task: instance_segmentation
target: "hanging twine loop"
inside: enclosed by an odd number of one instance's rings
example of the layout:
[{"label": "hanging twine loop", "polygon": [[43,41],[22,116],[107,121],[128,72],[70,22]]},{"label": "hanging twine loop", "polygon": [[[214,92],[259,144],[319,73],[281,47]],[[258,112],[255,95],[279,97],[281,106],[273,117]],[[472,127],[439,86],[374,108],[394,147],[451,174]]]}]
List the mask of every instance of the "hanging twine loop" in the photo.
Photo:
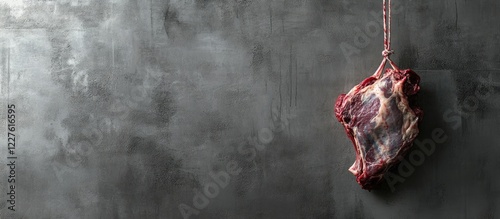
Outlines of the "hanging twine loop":
[{"label": "hanging twine loop", "polygon": [[382,52],[382,56],[385,58],[391,56],[389,55],[394,54],[394,50],[390,50],[384,49]]},{"label": "hanging twine loop", "polygon": [[383,59],[382,62],[379,67],[374,74],[373,77],[380,78],[387,62],[389,62],[389,63],[394,70],[399,71],[399,69],[394,62],[390,59],[390,55],[394,54],[394,50],[391,50],[391,30],[390,32],[391,26],[391,0],[383,0],[383,19],[384,41],[384,49],[382,52]]},{"label": "hanging twine loop", "polygon": [[384,49],[382,52],[382,56],[387,59],[390,55],[394,53],[394,52],[391,48],[391,0],[383,0],[383,19],[384,39]]}]

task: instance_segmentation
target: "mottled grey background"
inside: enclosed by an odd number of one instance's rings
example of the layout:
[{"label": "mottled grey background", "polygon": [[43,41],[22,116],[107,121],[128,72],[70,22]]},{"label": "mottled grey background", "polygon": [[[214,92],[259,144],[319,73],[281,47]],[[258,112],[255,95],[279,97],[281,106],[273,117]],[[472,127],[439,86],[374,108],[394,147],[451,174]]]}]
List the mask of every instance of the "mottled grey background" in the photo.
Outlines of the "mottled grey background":
[{"label": "mottled grey background", "polygon": [[[382,35],[378,26],[372,22],[380,18],[381,1],[289,0],[134,0],[0,0],[1,123],[6,124],[6,102],[17,104],[17,210],[14,215],[7,210],[6,137],[1,138],[0,218],[182,218],[178,207],[181,203],[193,207],[194,189],[201,190],[212,181],[209,172],[223,170],[229,161],[235,160],[242,169],[194,218],[500,218],[500,147],[498,139],[500,100],[500,3],[495,0],[396,1],[393,25],[394,60],[403,68],[413,68],[422,78],[420,102],[426,112],[419,140],[430,140],[434,130],[442,128],[448,138],[402,183],[397,183],[395,192],[386,187],[370,192],[361,189],[347,169],[354,161],[354,150],[332,113],[335,98],[372,73],[381,61]],[[269,143],[252,159],[237,152],[239,147],[250,150],[253,144],[247,140],[267,131]],[[0,128],[0,136],[7,136],[6,128]],[[484,98],[478,98],[477,94],[489,94]],[[279,129],[275,128],[277,122],[283,126]]]}]

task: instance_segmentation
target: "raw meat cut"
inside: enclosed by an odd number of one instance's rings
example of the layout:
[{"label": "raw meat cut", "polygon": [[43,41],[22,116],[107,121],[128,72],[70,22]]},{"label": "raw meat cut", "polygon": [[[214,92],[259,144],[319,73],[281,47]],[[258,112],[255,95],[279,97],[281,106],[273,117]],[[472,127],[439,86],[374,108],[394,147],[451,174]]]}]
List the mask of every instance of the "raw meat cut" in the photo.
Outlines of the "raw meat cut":
[{"label": "raw meat cut", "polygon": [[412,145],[413,141],[419,132],[418,125],[422,118],[424,112],[416,105],[415,98],[419,88],[420,77],[410,69],[400,70],[389,60],[394,69],[388,69],[381,77],[381,72],[385,65],[385,60],[375,74],[367,78],[353,88],[346,94],[341,94],[338,98],[335,105],[335,116],[343,126],[354,146],[356,153],[356,159],[354,163],[349,169],[356,177],[357,182],[365,189],[372,190],[383,178],[384,174],[390,167],[399,162],[398,157],[405,155]]},{"label": "raw meat cut", "polygon": [[[410,69],[400,70],[390,58],[394,52],[391,48],[391,38],[390,34],[391,20],[391,0],[383,0],[383,18],[384,40],[383,60],[379,67],[372,76],[367,78],[353,88],[346,94],[341,94],[338,98],[335,105],[335,114],[338,120],[343,126],[354,146],[356,154],[356,159],[354,163],[349,169],[356,177],[357,182],[365,189],[372,190],[383,178],[384,174],[406,154],[412,145],[415,138],[419,134],[418,123],[422,120],[423,112],[416,104],[415,99],[419,89],[420,77]],[[381,75],[388,61],[393,69],[388,69]]]}]

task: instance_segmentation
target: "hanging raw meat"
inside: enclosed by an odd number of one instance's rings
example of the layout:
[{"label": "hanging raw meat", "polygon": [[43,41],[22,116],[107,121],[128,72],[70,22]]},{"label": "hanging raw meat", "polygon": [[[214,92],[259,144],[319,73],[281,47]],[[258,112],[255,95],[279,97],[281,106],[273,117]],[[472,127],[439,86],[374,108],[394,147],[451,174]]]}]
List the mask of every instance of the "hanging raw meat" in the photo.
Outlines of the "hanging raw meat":
[{"label": "hanging raw meat", "polygon": [[[418,125],[422,118],[423,112],[415,103],[415,97],[419,90],[420,77],[410,69],[400,70],[389,57],[393,52],[390,48],[390,16],[386,25],[386,6],[384,1],[384,43],[385,49],[383,53],[384,59],[375,73],[350,90],[347,94],[341,94],[338,98],[335,105],[335,114],[338,120],[343,126],[354,146],[356,154],[356,161],[349,169],[356,177],[357,182],[365,189],[372,189],[382,180],[384,175],[391,167],[400,162],[399,158],[405,155],[412,145],[413,141],[419,132]],[[388,60],[393,69],[386,69],[384,75],[382,73]],[[390,0],[389,1],[389,15],[390,13]]]}]

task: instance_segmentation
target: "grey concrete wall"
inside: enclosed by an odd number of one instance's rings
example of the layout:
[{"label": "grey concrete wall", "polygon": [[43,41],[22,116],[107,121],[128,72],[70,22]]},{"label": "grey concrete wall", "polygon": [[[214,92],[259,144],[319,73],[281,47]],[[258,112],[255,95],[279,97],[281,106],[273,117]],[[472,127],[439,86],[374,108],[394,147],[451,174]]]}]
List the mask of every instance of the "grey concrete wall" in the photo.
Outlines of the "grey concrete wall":
[{"label": "grey concrete wall", "polygon": [[[0,218],[183,218],[179,207],[193,218],[500,218],[500,194],[498,126],[500,122],[500,44],[499,2],[494,0],[474,1],[396,1],[393,16],[393,59],[403,68],[413,68],[422,78],[420,100],[425,116],[418,139],[425,148],[416,147],[407,158],[407,169],[393,170],[394,177],[379,190],[369,192],[361,189],[347,169],[355,160],[353,147],[333,115],[333,105],[336,97],[373,73],[381,60],[382,35],[380,31],[381,1],[267,0],[142,0],[1,0],[0,5],[1,125],[0,136],[8,136],[7,103],[16,105],[16,195],[15,212],[9,210],[9,163],[6,137],[1,137],[0,162]],[[212,175],[228,171],[229,182],[218,186]]]}]

